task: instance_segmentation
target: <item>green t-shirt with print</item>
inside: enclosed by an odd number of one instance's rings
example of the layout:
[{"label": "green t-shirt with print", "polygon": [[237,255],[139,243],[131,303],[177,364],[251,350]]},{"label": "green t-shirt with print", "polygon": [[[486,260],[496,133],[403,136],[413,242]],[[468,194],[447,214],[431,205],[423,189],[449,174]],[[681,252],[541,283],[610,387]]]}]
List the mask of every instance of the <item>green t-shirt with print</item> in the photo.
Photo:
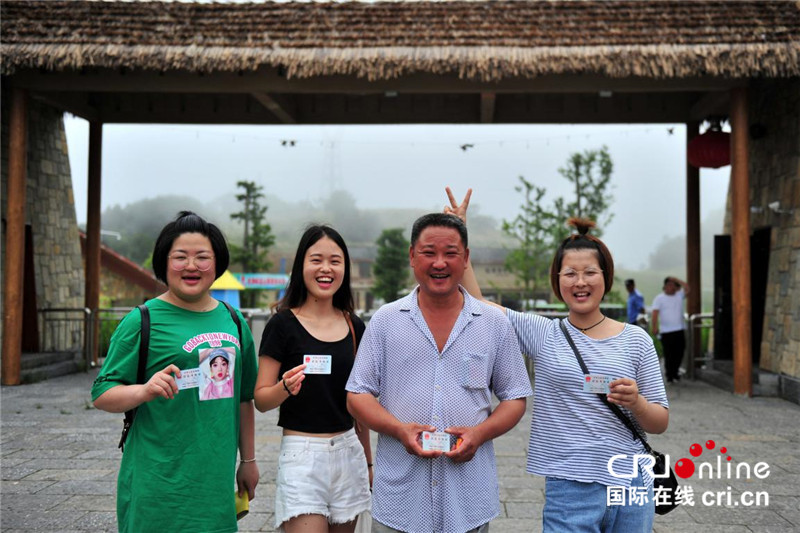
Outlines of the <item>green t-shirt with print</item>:
[{"label": "green t-shirt with print", "polygon": [[[171,531],[237,532],[234,496],[239,430],[240,402],[252,400],[257,373],[257,363],[252,335],[241,314],[242,336],[240,349],[237,328],[225,306],[220,304],[210,312],[189,311],[155,298],[146,303],[150,311],[150,339],[146,379],[173,363],[181,370],[183,379],[196,382],[196,386],[183,389],[172,399],[157,398],[140,406],[126,443],[120,467],[117,488],[117,515],[119,532]],[[106,360],[92,388],[93,400],[115,386],[136,383],[141,323],[140,311],[134,310],[123,319],[114,333]]]}]

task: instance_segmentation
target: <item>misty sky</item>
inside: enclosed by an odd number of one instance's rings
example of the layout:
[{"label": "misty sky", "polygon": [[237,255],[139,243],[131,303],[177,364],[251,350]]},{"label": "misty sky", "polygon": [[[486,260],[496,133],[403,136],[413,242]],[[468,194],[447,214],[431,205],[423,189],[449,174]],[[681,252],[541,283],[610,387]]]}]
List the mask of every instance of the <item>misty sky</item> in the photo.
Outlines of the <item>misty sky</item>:
[{"label": "misty sky", "polygon": [[[649,255],[664,237],[685,233],[685,128],[681,125],[617,125],[601,126],[569,125],[325,126],[253,126],[105,125],[103,139],[103,175],[102,208],[166,194],[184,194],[209,202],[223,194],[236,194],[236,181],[253,180],[264,186],[264,191],[287,201],[307,200],[318,203],[336,189],[346,189],[355,196],[359,208],[405,207],[440,211],[446,199],[443,187],[451,185],[460,199],[468,187],[474,188],[471,210],[502,219],[514,218],[523,199],[514,189],[520,175],[549,191],[545,199],[569,195],[569,183],[557,172],[573,152],[608,146],[613,162],[614,218],[603,236],[620,266],[635,269],[646,266]],[[65,121],[78,222],[86,221],[88,123],[67,115]],[[701,171],[701,219],[725,206],[730,167]],[[464,151],[462,145],[474,145]]]}]

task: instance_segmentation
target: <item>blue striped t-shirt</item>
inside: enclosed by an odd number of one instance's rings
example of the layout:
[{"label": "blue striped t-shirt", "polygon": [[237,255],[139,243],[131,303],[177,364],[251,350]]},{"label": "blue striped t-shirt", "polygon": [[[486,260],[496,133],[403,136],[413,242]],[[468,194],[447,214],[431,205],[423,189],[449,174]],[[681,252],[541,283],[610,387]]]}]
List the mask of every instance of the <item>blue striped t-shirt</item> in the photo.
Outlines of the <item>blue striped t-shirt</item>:
[{"label": "blue striped t-shirt", "polygon": [[[534,474],[584,482],[596,482],[610,486],[630,486],[630,479],[612,476],[608,471],[607,462],[613,455],[626,454],[628,459],[614,461],[615,472],[632,472],[632,455],[644,453],[644,447],[601,400],[593,393],[583,393],[584,374],[556,319],[508,310],[508,316],[517,334],[522,351],[533,360],[535,373],[534,399],[527,459],[527,471]],[[591,339],[567,323],[567,327],[590,373],[635,379],[640,393],[649,401],[668,407],[668,403],[656,351],[649,335],[641,328],[627,324],[620,334],[604,339]],[[644,483],[652,484],[652,477],[643,470]],[[635,421],[628,409],[622,408],[623,412]]]}]

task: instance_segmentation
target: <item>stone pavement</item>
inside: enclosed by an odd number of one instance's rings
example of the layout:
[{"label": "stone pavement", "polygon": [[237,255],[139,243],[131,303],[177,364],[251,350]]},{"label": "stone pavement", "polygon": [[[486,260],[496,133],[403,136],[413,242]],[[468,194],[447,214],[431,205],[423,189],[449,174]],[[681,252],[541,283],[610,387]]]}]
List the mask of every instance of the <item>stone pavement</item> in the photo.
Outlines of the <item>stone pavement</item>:
[{"label": "stone pavement", "polygon": [[[0,458],[3,482],[0,486],[0,530],[4,532],[88,532],[115,531],[115,480],[120,454],[116,447],[121,427],[121,415],[98,411],[91,406],[89,392],[96,370],[30,385],[1,388],[2,414],[0,428]],[[671,419],[667,433],[650,437],[657,450],[670,454],[673,464],[681,458],[692,458],[688,451],[691,444],[715,440],[715,449],[705,451],[695,462],[705,461],[715,465],[720,448],[725,446],[734,466],[741,468],[763,462],[769,465],[766,479],[728,477],[724,464],[722,474],[699,480],[697,472],[682,483],[693,491],[693,505],[684,504],[669,515],[656,517],[654,531],[659,533],[800,532],[800,406],[775,398],[742,399],[702,382],[682,382],[670,387]],[[496,441],[502,513],[489,527],[493,532],[540,531],[544,498],[543,479],[524,473],[529,420],[528,414],[515,429]],[[257,414],[256,439],[261,481],[249,515],[239,522],[241,531],[271,531],[276,457],[280,435],[275,413]],[[761,505],[745,505],[751,498],[761,497]]]}]

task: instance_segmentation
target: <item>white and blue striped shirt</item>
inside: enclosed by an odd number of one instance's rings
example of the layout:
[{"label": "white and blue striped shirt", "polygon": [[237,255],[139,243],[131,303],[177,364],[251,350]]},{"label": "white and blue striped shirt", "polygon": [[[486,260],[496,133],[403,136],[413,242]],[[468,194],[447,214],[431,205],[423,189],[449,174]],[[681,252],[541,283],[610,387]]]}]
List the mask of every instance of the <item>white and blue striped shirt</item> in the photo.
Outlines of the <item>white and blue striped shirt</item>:
[{"label": "white and blue striped shirt", "polygon": [[[535,388],[527,462],[527,471],[534,474],[584,482],[596,482],[610,486],[630,486],[630,479],[614,477],[608,471],[607,464],[612,455],[627,454],[628,460],[614,461],[615,472],[632,472],[632,455],[645,452],[643,446],[604,403],[593,393],[583,392],[584,374],[556,319],[508,310],[508,316],[516,332],[523,352],[534,360]],[[568,323],[567,327],[590,373],[610,376],[614,378],[628,377],[636,381],[639,391],[649,402],[669,407],[656,351],[649,335],[641,328],[629,324],[616,336],[599,340],[588,337]],[[652,477],[643,470],[644,483],[652,484]],[[629,410],[622,408],[623,412],[636,422]]]},{"label": "white and blue striped shirt", "polygon": [[[379,398],[381,405],[400,421],[433,425],[440,430],[453,426],[475,426],[488,418],[492,411],[492,392],[501,401],[523,398],[533,394],[514,331],[502,312],[473,298],[462,289],[464,305],[441,354],[419,308],[416,288],[410,295],[382,307],[368,323],[346,390],[351,392],[371,394]],[[492,441],[484,443],[469,462],[455,463],[445,457],[426,459],[409,454],[401,443],[392,437],[380,434],[377,447],[372,514],[381,523],[404,532],[466,532],[488,522],[499,514],[499,491]]]}]

